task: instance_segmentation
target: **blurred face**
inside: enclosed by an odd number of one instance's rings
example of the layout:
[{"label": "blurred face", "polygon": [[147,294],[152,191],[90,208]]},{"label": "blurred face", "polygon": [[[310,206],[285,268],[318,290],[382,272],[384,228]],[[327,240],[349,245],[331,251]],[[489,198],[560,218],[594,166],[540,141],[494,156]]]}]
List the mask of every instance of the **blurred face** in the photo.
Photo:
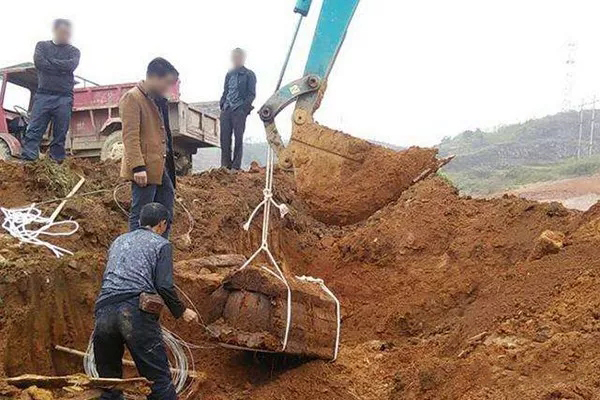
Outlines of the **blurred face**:
[{"label": "blurred face", "polygon": [[239,68],[243,66],[244,66],[245,60],[245,56],[244,52],[240,51],[236,51],[234,50],[231,55],[231,58],[232,64],[234,68]]},{"label": "blurred face", "polygon": [[178,77],[173,74],[167,74],[165,77],[153,76],[148,77],[146,81],[148,86],[149,90],[156,94],[166,97],[170,92],[173,86],[177,83]]},{"label": "blurred face", "polygon": [[59,24],[53,31],[53,38],[55,43],[60,44],[69,44],[71,39],[71,27],[66,24]]}]

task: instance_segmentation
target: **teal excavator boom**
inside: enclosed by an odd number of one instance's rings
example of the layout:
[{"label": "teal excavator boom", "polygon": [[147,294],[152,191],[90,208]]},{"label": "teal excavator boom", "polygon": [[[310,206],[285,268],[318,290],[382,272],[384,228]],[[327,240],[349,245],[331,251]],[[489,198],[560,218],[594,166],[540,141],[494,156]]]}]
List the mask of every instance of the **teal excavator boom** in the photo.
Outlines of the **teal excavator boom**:
[{"label": "teal excavator boom", "polygon": [[349,26],[360,0],[324,0],[306,65],[303,77],[293,81],[280,88],[281,83],[302,19],[308,15],[313,0],[297,0],[294,10],[299,16],[294,37],[278,82],[277,90],[259,110],[259,114],[265,125],[268,141],[282,164],[287,167],[292,167],[291,155],[286,156],[284,146],[275,124],[275,118],[282,109],[296,100],[296,107],[293,118],[303,123],[312,121],[312,115],[319,105],[320,99],[325,89],[327,80],[343,43]]},{"label": "teal excavator boom", "polygon": [[[351,224],[367,218],[382,207],[396,199],[417,180],[434,172],[448,160],[437,161],[435,149],[410,149],[404,152],[397,152],[321,125],[314,121],[313,115],[320,105],[330,75],[360,0],[322,0],[322,5],[303,76],[281,87],[281,82],[303,19],[309,12],[312,0],[298,0],[294,11],[300,15],[275,92],[258,111],[265,127],[267,140],[278,159],[279,165],[287,170],[293,168],[298,193],[314,217],[324,222],[339,225]],[[292,118],[291,137],[286,147],[274,122],[277,115],[291,102],[296,102]]]}]

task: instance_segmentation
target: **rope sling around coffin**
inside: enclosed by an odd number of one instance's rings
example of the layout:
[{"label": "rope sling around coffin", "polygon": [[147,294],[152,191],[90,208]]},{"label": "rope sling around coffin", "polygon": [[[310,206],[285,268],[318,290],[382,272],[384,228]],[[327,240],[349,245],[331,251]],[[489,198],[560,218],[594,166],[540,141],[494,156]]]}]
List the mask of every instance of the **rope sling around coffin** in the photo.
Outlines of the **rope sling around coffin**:
[{"label": "rope sling around coffin", "polygon": [[[281,219],[289,212],[287,205],[276,203],[273,199],[273,188],[274,154],[273,150],[270,145],[267,148],[267,154],[265,174],[265,186],[263,190],[263,199],[252,212],[247,222],[243,225],[243,229],[248,231],[252,221],[260,209],[264,207],[263,214],[262,237],[260,246],[240,268],[239,271],[244,269],[262,252],[267,253],[267,258],[273,266],[274,270],[262,265],[262,269],[271,274],[281,281],[285,285],[287,293],[286,309],[286,326],[282,344],[282,351],[286,350],[288,342],[291,324],[292,310],[292,292],[289,284],[282,270],[273,256],[268,245],[268,240],[271,205],[279,209]],[[340,339],[341,321],[340,302],[335,296],[325,285],[322,279],[304,276],[296,278],[300,281],[318,284],[334,301],[336,305],[336,319],[337,325],[335,347],[332,358],[333,362],[337,359]],[[275,90],[279,90],[282,81],[303,20],[303,16],[300,12],[294,31],[293,36],[280,72],[279,78]],[[221,346],[242,350],[265,352],[271,353],[274,351],[263,350],[231,345],[222,342]]]},{"label": "rope sling around coffin", "polygon": [[[265,171],[265,186],[263,190],[264,197],[251,214],[247,222],[243,225],[243,229],[248,231],[252,221],[260,209],[264,207],[261,243],[259,247],[237,271],[240,271],[248,267],[262,251],[267,254],[267,260],[272,264],[273,269],[263,265],[261,268],[278,279],[285,285],[287,293],[286,306],[286,325],[282,343],[281,351],[284,352],[287,347],[292,320],[292,291],[289,283],[281,268],[269,249],[268,240],[270,221],[271,206],[275,207],[279,210],[281,219],[289,212],[287,205],[283,204],[278,204],[273,198],[273,183],[274,161],[274,153],[269,146],[267,156],[267,163]],[[336,305],[336,320],[337,324],[336,333],[336,337],[332,360],[336,360],[338,355],[341,330],[341,316],[340,303],[338,299],[324,283],[322,279],[307,276],[295,277],[301,282],[317,284],[328,295],[332,298]],[[232,345],[222,343],[223,346],[238,349],[263,352],[273,352],[269,351]]]}]

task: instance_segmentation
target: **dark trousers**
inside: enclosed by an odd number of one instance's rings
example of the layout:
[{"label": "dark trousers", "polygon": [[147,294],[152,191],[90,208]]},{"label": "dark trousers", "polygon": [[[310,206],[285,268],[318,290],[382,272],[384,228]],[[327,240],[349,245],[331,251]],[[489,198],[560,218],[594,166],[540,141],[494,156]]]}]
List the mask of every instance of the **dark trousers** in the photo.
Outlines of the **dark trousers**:
[{"label": "dark trousers", "polygon": [[[221,149],[221,166],[226,168],[239,170],[241,168],[243,153],[243,137],[245,129],[247,114],[244,107],[240,107],[235,110],[226,109],[221,112],[220,123],[221,137],[220,135]],[[235,136],[235,142],[232,159],[232,136]]]},{"label": "dark trousers", "polygon": [[[153,382],[151,395],[146,398],[150,400],[176,400],[177,396],[172,382],[167,355],[157,315],[152,314],[139,310],[139,297],[134,299],[106,306],[96,311],[96,318],[93,339],[95,363],[100,377],[107,378],[122,378],[123,374],[122,361],[125,345],[129,351],[138,371],[142,376]],[[123,400],[122,393],[115,390],[104,392],[101,398],[103,400]]]},{"label": "dark trousers", "polygon": [[175,191],[170,177],[166,169],[163,173],[162,185],[148,185],[145,187],[140,187],[134,182],[131,183],[132,195],[132,200],[129,219],[129,230],[132,231],[140,228],[140,213],[144,205],[153,202],[157,202],[162,204],[167,208],[169,215],[168,227],[163,236],[168,239],[173,218],[173,214]]},{"label": "dark trousers", "polygon": [[39,156],[39,149],[43,136],[47,129],[49,123],[52,122],[52,138],[49,149],[50,157],[55,160],[60,162],[66,157],[65,144],[66,137],[70,122],[73,103],[72,97],[63,95],[38,94],[34,97],[30,123],[22,140],[22,158],[29,160],[37,160]]}]

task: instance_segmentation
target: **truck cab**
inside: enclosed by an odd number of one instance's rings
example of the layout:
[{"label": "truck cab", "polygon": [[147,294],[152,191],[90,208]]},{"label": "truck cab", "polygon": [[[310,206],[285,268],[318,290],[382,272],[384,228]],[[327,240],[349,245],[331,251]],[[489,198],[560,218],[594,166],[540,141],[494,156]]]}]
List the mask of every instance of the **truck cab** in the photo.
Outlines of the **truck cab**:
[{"label": "truck cab", "polygon": [[31,109],[33,101],[33,97],[37,89],[37,72],[31,70],[33,64],[29,63],[25,63],[6,68],[0,69],[0,159],[9,159],[11,156],[18,157],[21,151],[20,141],[26,129],[29,122],[29,112]]}]

